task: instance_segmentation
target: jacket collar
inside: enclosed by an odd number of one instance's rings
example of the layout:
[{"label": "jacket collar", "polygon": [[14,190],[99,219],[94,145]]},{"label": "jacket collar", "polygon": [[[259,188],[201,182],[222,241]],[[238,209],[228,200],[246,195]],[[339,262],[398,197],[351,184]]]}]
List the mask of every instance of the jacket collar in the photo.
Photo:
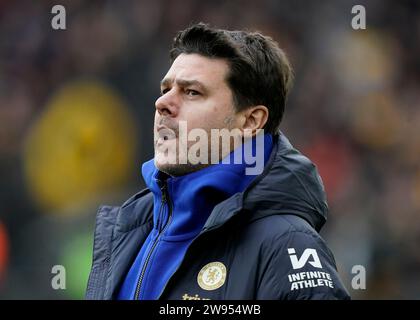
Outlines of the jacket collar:
[{"label": "jacket collar", "polygon": [[[189,174],[177,177],[170,177],[157,169],[153,159],[145,163],[142,168],[143,176],[147,185],[154,195],[154,228],[159,229],[162,222],[162,198],[169,202],[171,210],[171,223],[163,236],[168,240],[194,237],[200,232],[214,207],[219,203],[244,190],[257,175],[249,173],[255,173],[259,164],[261,172],[271,153],[273,141],[271,134],[265,134],[249,140],[232,152],[219,163]],[[255,155],[260,158],[251,163],[250,155]],[[235,160],[239,152],[241,162]],[[247,151],[247,157],[244,156]]]},{"label": "jacket collar", "polygon": [[203,229],[204,232],[214,229],[224,224],[239,212],[245,211],[250,213],[248,217],[250,222],[270,215],[289,214],[295,215],[304,219],[318,232],[326,222],[328,208],[324,186],[315,166],[311,161],[294,148],[281,131],[274,138],[274,143],[271,154],[262,173],[253,180],[244,192],[239,193],[218,204],[213,210]]},{"label": "jacket collar", "polygon": [[[315,166],[294,148],[280,131],[279,134],[273,137],[273,145],[272,150],[262,173],[253,180],[243,192],[237,193],[216,205],[212,211],[204,226],[203,231],[207,231],[224,224],[228,220],[242,210],[253,212],[249,219],[254,220],[265,216],[279,214],[294,214],[305,219],[318,231],[323,227],[327,217],[328,207],[324,188]],[[119,231],[130,230],[153,219],[153,211],[150,206],[152,198],[149,189],[145,189],[126,201],[122,207],[123,211],[135,211],[131,214],[119,214],[117,221],[117,227]],[[146,212],[136,209],[143,206],[145,202],[149,203],[149,208]]]}]

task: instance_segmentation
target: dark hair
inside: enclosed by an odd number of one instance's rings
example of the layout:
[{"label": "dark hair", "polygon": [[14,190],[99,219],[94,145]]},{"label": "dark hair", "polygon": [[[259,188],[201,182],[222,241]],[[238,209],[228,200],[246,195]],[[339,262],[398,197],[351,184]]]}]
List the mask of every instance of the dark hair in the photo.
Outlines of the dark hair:
[{"label": "dark hair", "polygon": [[219,58],[226,59],[231,67],[226,80],[232,92],[236,110],[239,111],[255,105],[265,105],[269,111],[269,116],[264,128],[266,132],[277,134],[284,112],[287,96],[291,86],[293,75],[291,66],[284,52],[273,39],[257,32],[233,31],[212,28],[205,24],[199,23],[179,32],[175,38],[170,53],[171,63],[182,53],[189,54],[196,53],[211,58]]}]

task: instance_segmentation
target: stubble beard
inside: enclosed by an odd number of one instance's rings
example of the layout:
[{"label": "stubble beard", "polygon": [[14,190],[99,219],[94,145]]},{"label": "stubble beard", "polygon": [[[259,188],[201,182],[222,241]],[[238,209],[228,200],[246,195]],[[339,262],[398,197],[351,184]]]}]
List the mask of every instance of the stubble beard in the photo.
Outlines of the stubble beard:
[{"label": "stubble beard", "polygon": [[[163,157],[162,152],[159,148],[158,143],[159,134],[155,132],[154,144],[155,154],[155,166],[161,171],[171,176],[181,176],[204,169],[212,164],[212,150],[211,149],[213,144],[210,129],[205,130],[207,135],[207,143],[208,149],[206,157],[208,160],[203,163],[191,163],[189,156],[180,158],[182,153],[179,149],[186,148],[186,154],[189,154],[190,147],[199,142],[193,141],[180,141],[180,136],[179,123],[176,127],[172,124],[171,126],[168,126],[172,132],[172,139],[163,143],[171,144],[169,145],[176,150],[176,154],[171,154],[172,157],[177,159],[173,162],[169,163],[164,161],[158,161]],[[227,151],[226,145],[222,151],[222,145],[219,140],[219,146],[218,155],[220,155],[217,160],[220,160],[234,148],[236,142],[230,139]],[[232,115],[225,117],[223,122],[227,130],[230,130],[233,125],[234,120]],[[165,121],[161,119],[160,123],[165,123]],[[201,139],[199,143],[202,143]]]}]

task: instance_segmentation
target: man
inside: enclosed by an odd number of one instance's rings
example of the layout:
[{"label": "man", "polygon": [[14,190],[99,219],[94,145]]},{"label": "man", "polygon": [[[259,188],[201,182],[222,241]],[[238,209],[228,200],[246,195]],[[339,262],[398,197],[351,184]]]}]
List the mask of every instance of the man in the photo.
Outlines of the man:
[{"label": "man", "polygon": [[172,66],[161,82],[161,95],[156,102],[155,125],[155,158],[143,164],[142,173],[148,188],[135,195],[120,207],[101,207],[98,213],[94,244],[93,262],[86,295],[89,299],[345,299],[349,297],[338,276],[333,256],[318,233],[326,220],[327,206],[323,185],[314,165],[294,148],[279,130],[292,77],[291,67],[284,53],[272,39],[257,33],[214,29],[204,24],[196,24],[179,33],[175,39],[170,53]]}]

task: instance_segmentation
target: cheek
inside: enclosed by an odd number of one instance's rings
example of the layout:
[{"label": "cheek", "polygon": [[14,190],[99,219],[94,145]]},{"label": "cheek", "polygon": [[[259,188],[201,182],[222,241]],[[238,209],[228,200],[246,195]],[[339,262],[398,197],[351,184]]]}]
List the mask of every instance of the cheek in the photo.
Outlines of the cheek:
[{"label": "cheek", "polygon": [[191,129],[198,128],[208,131],[213,128],[219,128],[223,125],[223,121],[221,121],[221,118],[220,113],[217,109],[213,111],[213,108],[208,108],[210,109],[204,111],[198,112],[199,111],[195,112],[194,113],[187,121],[188,128],[189,132]]},{"label": "cheek", "polygon": [[206,131],[213,128],[217,129],[226,128],[227,126],[225,119],[233,115],[231,102],[229,98],[225,96],[207,100],[205,103],[194,104],[185,108],[184,107],[185,113],[179,118],[187,121],[188,130],[195,128],[201,128],[206,130]]},{"label": "cheek", "polygon": [[213,119],[215,124],[217,128],[230,128],[232,121],[234,117],[234,114],[232,110],[230,105],[224,105],[226,106],[220,108],[216,107],[213,113],[214,115]]}]

